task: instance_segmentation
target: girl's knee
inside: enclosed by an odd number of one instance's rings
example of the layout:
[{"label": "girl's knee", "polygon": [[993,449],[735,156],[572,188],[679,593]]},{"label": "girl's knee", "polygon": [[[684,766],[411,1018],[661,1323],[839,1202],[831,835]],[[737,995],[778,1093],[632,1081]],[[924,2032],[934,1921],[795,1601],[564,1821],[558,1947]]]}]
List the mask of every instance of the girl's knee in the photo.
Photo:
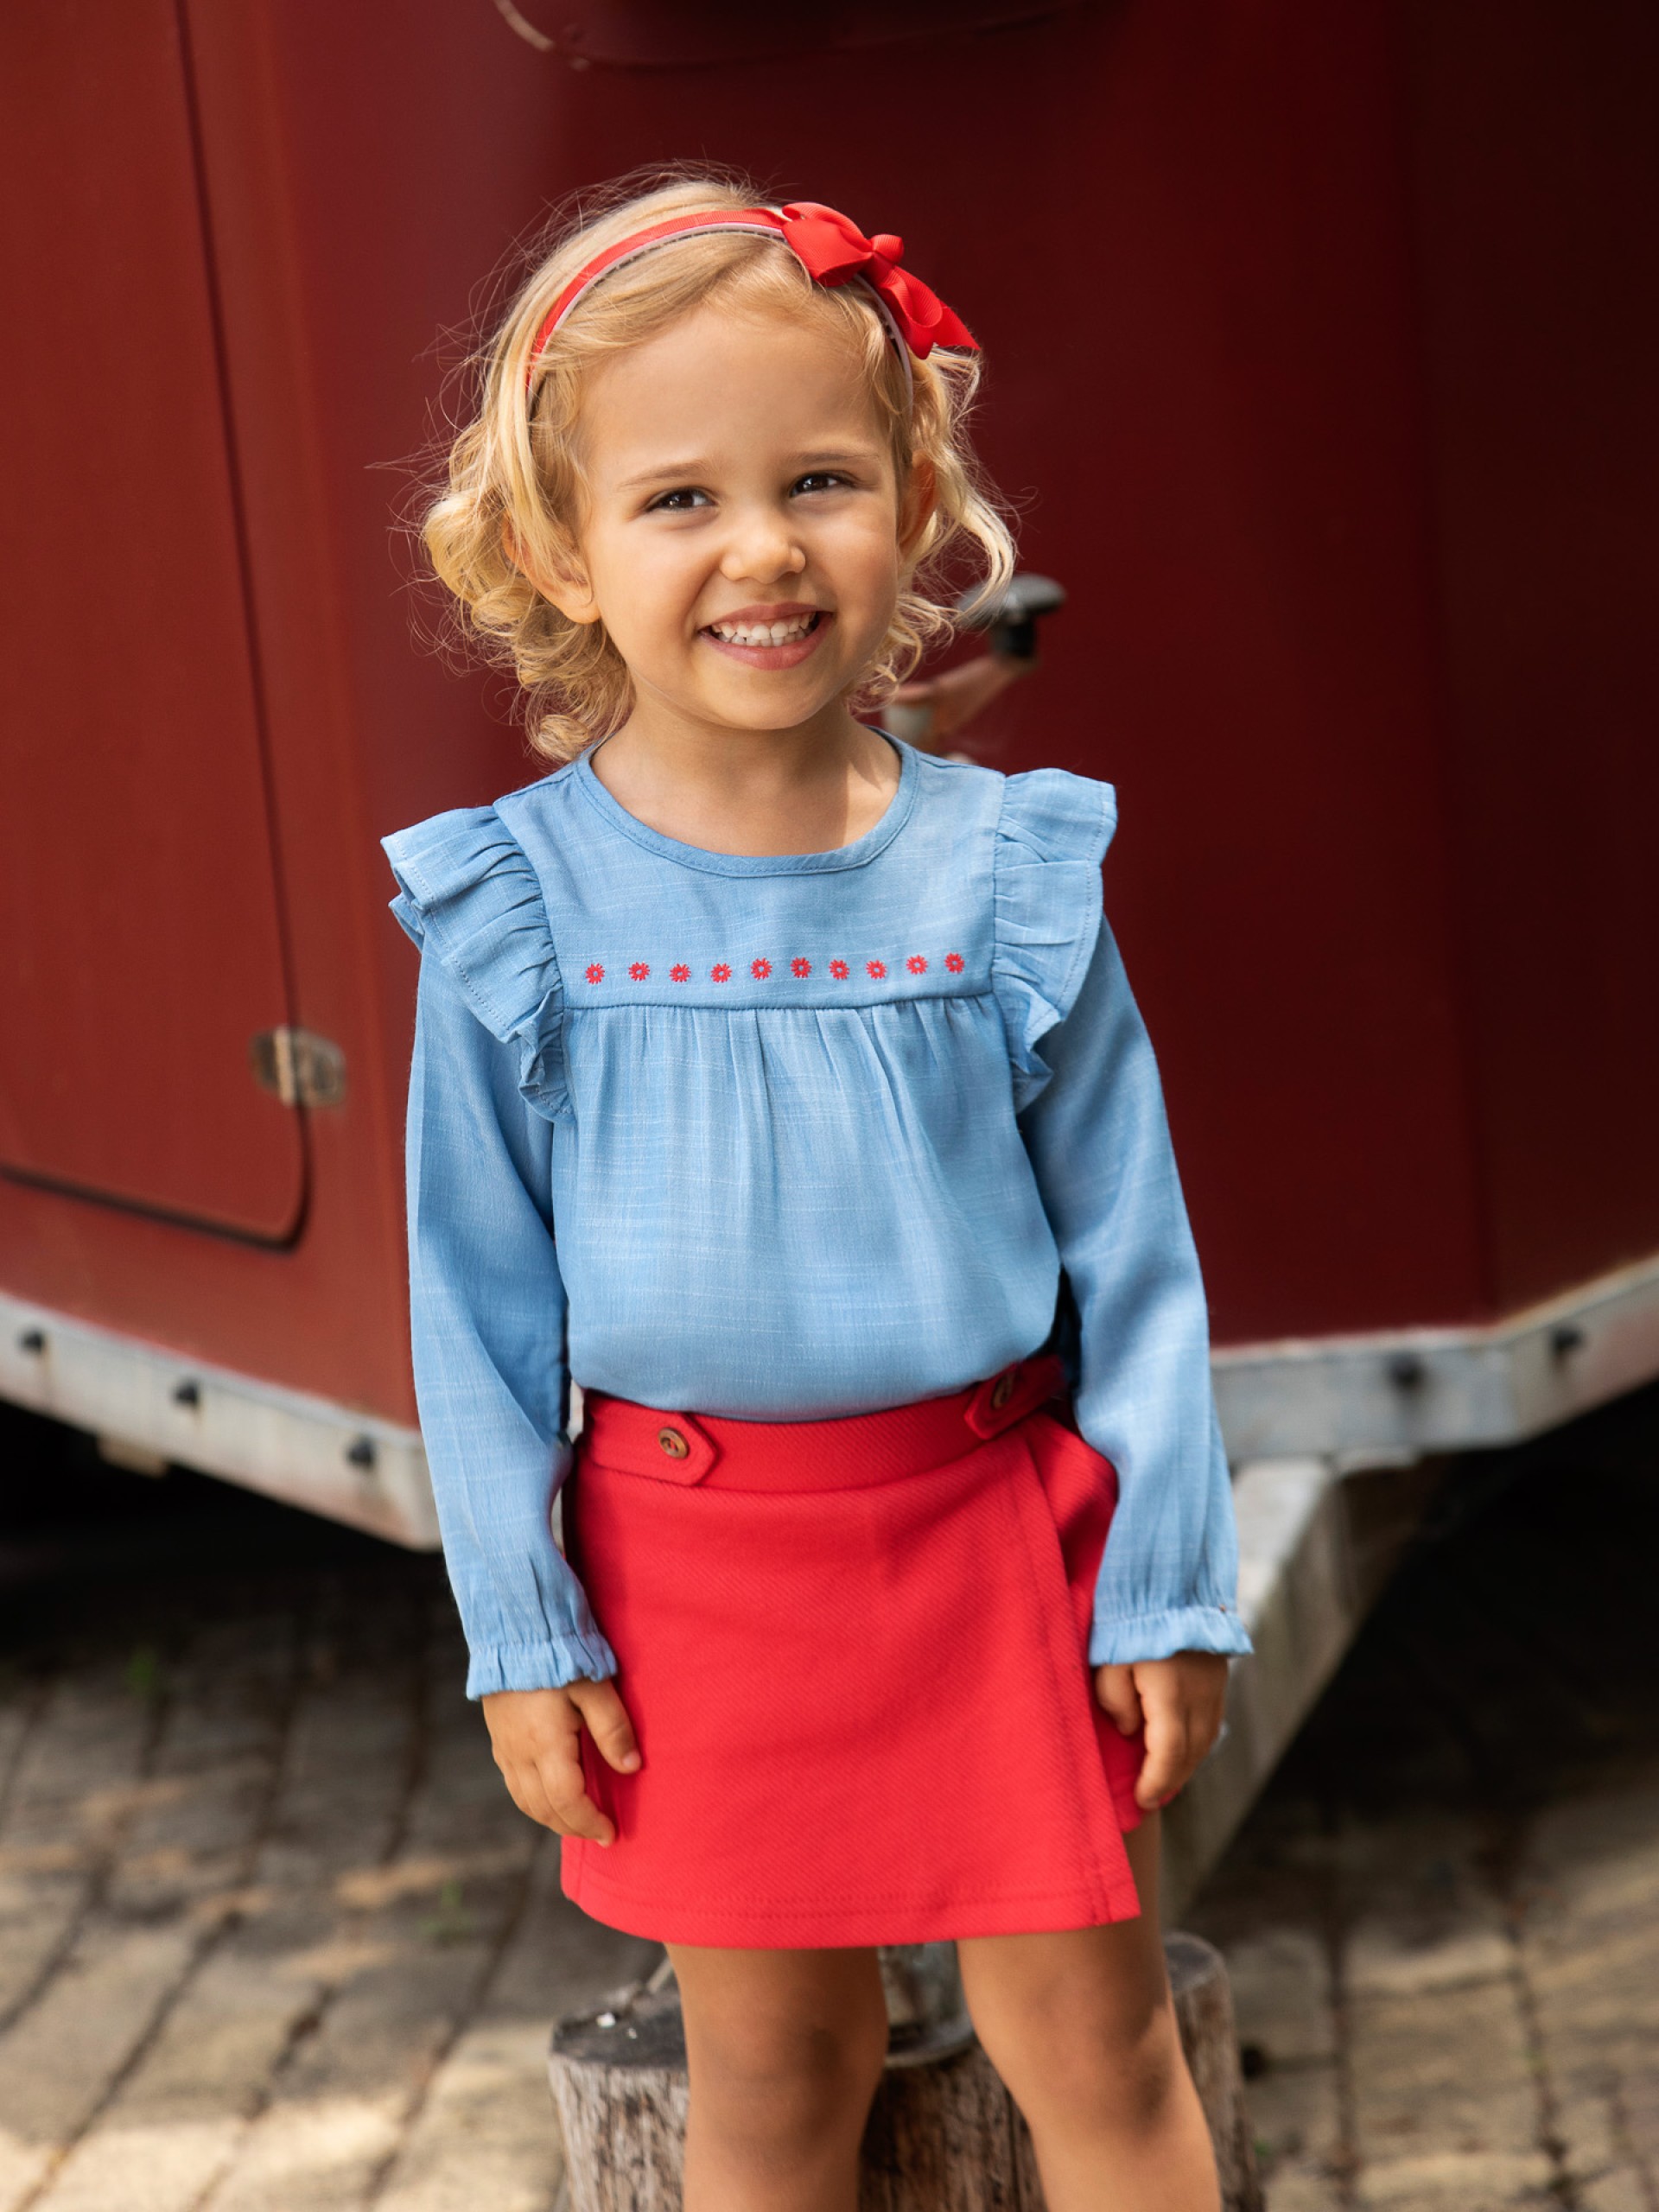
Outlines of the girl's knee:
[{"label": "girl's knee", "polygon": [[1090,2018],[1058,2011],[1026,2024],[1013,2064],[1020,2080],[1008,2085],[1028,2117],[1049,2113],[1070,2126],[1132,2133],[1160,2126],[1185,2082],[1185,2063],[1172,2009],[1166,2003],[1135,2016]]},{"label": "girl's knee", "polygon": [[856,2013],[835,2020],[728,2016],[701,2024],[690,2042],[692,2107],[725,2138],[778,2145],[862,2127],[885,2060],[887,2036],[885,2009],[861,2008]]}]

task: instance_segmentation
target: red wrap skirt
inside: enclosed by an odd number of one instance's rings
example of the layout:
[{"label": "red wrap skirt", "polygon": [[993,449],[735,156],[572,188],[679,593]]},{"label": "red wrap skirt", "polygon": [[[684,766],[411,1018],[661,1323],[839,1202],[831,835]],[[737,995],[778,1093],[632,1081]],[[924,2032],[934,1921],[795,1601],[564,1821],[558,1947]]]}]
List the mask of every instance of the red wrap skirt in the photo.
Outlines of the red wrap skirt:
[{"label": "red wrap skirt", "polygon": [[592,1393],[566,1499],[566,1539],[600,1624],[619,1657],[618,1683],[641,1747],[640,1770],[618,1776],[583,1742],[588,1787],[619,1830],[608,1849],[567,1838],[562,1850],[565,1893],[600,1922],[656,1940],[724,1948],[803,1948],[899,1943],[1079,1927],[1135,1916],[1140,1909],[1122,1837],[1134,1825],[1141,1743],[1116,1731],[1095,1701],[1086,1655],[1094,1588],[1116,1498],[1115,1471],[1061,1418],[1058,1363],[1045,1357],[954,1395],[865,1415],[778,1424],[666,1413]]}]

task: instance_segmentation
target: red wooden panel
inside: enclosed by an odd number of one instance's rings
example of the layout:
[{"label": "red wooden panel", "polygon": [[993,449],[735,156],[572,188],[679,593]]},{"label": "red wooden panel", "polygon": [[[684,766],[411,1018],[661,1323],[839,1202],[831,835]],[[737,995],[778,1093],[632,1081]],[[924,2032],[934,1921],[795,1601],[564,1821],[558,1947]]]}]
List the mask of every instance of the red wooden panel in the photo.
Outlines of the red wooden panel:
[{"label": "red wooden panel", "polygon": [[1413,10],[1415,177],[1438,560],[1479,1129],[1478,1158],[1498,1304],[1512,1307],[1659,1245],[1659,655],[1654,651],[1659,597],[1659,15],[1643,0],[1575,7],[1553,0],[1425,0]]},{"label": "red wooden panel", "polygon": [[268,1239],[289,1234],[302,1205],[305,1166],[296,1116],[254,1087],[246,1059],[250,1035],[288,1018],[276,896],[217,353],[178,25],[169,0],[64,0],[61,5],[0,10],[0,80],[6,87],[6,128],[0,134],[0,199],[11,213],[8,293],[27,305],[0,353],[0,408],[8,424],[7,640],[0,675],[7,776],[0,855],[5,960],[0,966],[0,1159],[11,1169]]}]

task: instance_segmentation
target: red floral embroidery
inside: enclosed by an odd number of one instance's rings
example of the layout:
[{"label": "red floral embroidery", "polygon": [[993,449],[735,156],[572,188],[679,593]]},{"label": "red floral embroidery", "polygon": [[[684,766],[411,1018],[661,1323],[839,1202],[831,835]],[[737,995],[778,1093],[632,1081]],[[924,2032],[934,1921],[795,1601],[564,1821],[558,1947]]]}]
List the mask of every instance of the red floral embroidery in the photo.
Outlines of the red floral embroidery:
[{"label": "red floral embroidery", "polygon": [[[773,974],[773,963],[762,955],[751,961],[749,972],[755,980],[766,980]],[[788,962],[791,976],[803,980],[813,972],[813,961],[804,956],[796,956]],[[928,957],[918,953],[908,956],[904,964],[908,974],[919,976],[929,971]],[[627,973],[634,982],[645,982],[652,974],[650,962],[638,958],[629,963]],[[851,972],[848,960],[835,957],[827,963],[829,974],[838,982],[848,980]],[[721,961],[713,965],[709,971],[712,981],[721,984],[732,980],[734,971],[730,963]],[[886,980],[889,972],[885,962],[872,958],[864,963],[868,976],[874,981]],[[690,981],[692,971],[688,963],[676,962],[668,971],[672,982],[682,983]],[[586,980],[592,985],[602,983],[607,972],[604,965],[596,960],[585,969]],[[966,965],[963,954],[953,950],[944,956],[944,966],[953,974],[960,974]]]}]

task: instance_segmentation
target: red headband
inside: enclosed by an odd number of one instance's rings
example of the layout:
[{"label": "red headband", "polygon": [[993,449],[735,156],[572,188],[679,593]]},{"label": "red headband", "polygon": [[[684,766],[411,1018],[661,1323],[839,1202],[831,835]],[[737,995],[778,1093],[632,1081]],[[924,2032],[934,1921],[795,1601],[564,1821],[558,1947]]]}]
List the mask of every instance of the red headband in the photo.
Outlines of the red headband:
[{"label": "red headband", "polygon": [[910,353],[925,359],[935,344],[977,351],[976,341],[958,318],[921,282],[899,266],[904,241],[891,233],[867,238],[847,217],[822,204],[791,203],[779,212],[761,207],[673,218],[631,234],[590,261],[561,292],[537,331],[526,372],[527,388],[549,338],[582,297],[610,271],[677,238],[721,232],[752,232],[777,238],[790,248],[814,281],[829,288],[861,280],[874,296],[893,336]]}]

